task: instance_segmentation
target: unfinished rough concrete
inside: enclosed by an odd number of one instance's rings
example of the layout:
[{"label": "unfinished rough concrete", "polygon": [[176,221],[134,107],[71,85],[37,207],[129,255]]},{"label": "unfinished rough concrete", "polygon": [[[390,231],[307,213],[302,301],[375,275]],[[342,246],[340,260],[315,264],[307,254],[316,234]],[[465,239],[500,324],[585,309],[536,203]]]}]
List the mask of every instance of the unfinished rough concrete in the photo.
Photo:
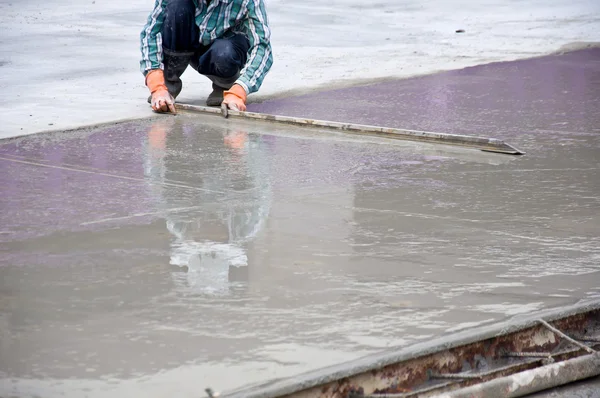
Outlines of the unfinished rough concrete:
[{"label": "unfinished rough concrete", "polygon": [[[346,137],[342,135],[206,117],[180,115],[80,131],[38,135],[0,142],[1,217],[0,316],[0,396],[130,397],[195,396],[208,385],[220,391],[320,367],[379,350],[545,308],[600,296],[600,111],[600,57],[596,49],[557,57],[485,66],[394,83],[402,98],[367,108],[355,106],[379,97],[389,85],[338,92],[338,102],[321,102],[329,93],[312,96],[315,116],[328,103],[331,116],[366,122],[375,111],[375,122],[403,127],[497,136],[528,152],[521,158],[446,147]],[[260,105],[291,115],[308,96],[286,107],[273,102]]]},{"label": "unfinished rough concrete", "polygon": [[[551,53],[569,44],[581,45],[585,42],[600,42],[600,3],[596,0],[535,0],[524,2],[489,0],[475,2],[420,0],[396,2],[366,2],[361,0],[301,1],[267,0],[267,6],[272,27],[275,63],[259,94],[250,96],[251,101],[288,92],[352,83],[359,79],[390,77],[404,77],[469,66],[492,61],[509,60]],[[0,106],[3,110],[0,126],[0,139],[47,130],[64,129],[125,118],[150,116],[151,111],[146,101],[147,93],[139,67],[139,34],[155,0],[36,1],[32,0],[0,0]],[[184,75],[184,89],[180,101],[202,103],[210,91],[210,82],[190,69]],[[465,33],[454,33],[458,29],[464,29]]]}]

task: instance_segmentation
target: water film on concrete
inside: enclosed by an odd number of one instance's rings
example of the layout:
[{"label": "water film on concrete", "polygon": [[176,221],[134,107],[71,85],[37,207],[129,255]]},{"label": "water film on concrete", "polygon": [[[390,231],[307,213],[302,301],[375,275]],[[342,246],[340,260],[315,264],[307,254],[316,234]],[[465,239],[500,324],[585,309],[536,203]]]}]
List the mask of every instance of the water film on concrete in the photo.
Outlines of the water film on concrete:
[{"label": "water film on concrete", "polygon": [[[364,87],[331,104],[330,120],[340,116],[358,122],[370,120],[395,127],[495,136],[526,150],[527,156],[513,157],[450,147],[350,137],[333,133],[194,115],[179,115],[69,132],[45,134],[0,142],[1,215],[0,230],[0,396],[197,396],[208,386],[220,391],[329,365],[393,346],[400,346],[520,314],[600,296],[600,57],[597,50],[481,67],[397,82],[401,97],[372,106],[382,89]],[[258,105],[291,115],[296,109],[284,101],[305,101],[303,97]],[[320,112],[322,93],[314,96],[314,108],[302,111],[309,118]]]}]

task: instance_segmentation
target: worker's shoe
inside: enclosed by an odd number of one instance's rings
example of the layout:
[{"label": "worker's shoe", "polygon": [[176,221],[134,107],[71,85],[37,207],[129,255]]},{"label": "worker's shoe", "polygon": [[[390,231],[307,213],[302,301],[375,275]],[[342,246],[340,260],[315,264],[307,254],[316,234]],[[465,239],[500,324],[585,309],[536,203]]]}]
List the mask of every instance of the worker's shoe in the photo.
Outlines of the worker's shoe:
[{"label": "worker's shoe", "polygon": [[216,107],[220,106],[224,98],[224,93],[225,89],[213,83],[212,86],[213,90],[209,95],[207,98],[206,103],[207,106]]},{"label": "worker's shoe", "polygon": [[207,106],[220,106],[223,100],[224,96],[224,91],[229,90],[237,80],[239,76],[239,72],[233,76],[227,78],[211,75],[206,75],[212,82],[212,86],[213,90],[207,98],[206,102]]},{"label": "worker's shoe", "polygon": [[[180,78],[187,68],[194,53],[184,52],[186,53],[175,52],[165,49],[163,49],[164,54],[163,59],[165,84],[169,92],[174,99],[181,93],[183,84]],[[151,95],[147,100],[151,104]]]}]

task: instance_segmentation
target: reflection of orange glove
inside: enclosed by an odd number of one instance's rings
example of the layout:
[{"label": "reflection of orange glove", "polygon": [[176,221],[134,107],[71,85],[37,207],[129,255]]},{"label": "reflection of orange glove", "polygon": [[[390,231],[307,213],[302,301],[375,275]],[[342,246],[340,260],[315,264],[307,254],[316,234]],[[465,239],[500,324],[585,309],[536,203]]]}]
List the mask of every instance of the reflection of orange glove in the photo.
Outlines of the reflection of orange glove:
[{"label": "reflection of orange glove", "polygon": [[157,112],[169,112],[176,113],[176,110],[174,106],[174,99],[170,94],[165,84],[164,73],[162,69],[156,69],[149,72],[146,76],[146,84],[152,94],[151,103],[152,109]]},{"label": "reflection of orange glove", "polygon": [[247,95],[245,89],[241,86],[235,83],[229,90],[224,92],[224,96],[223,103],[226,104],[229,109],[242,111],[246,111],[246,104]]},{"label": "reflection of orange glove", "polygon": [[166,148],[166,128],[168,127],[160,123],[154,123],[148,133],[148,140],[151,150],[155,150],[164,151]]},{"label": "reflection of orange glove", "polygon": [[248,138],[248,134],[243,131],[237,131],[228,133],[224,138],[224,144],[230,148],[239,150],[244,148],[246,142]]}]

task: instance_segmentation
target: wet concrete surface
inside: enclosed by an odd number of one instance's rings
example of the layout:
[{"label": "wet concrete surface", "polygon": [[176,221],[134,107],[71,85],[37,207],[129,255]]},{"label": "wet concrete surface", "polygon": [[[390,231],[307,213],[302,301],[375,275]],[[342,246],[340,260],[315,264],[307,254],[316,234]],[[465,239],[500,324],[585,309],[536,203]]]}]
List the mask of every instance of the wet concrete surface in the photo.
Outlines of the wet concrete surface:
[{"label": "wet concrete surface", "polygon": [[[449,147],[349,137],[339,134],[203,116],[180,115],[74,132],[46,134],[1,142],[0,319],[0,396],[197,396],[206,386],[226,390],[355,358],[361,355],[525,313],[600,296],[600,52],[591,50],[560,56],[479,67],[398,82],[261,104],[251,110],[342,120],[445,132],[473,133],[501,138],[528,152],[524,157],[512,157]],[[391,84],[397,89],[381,94]]]}]

